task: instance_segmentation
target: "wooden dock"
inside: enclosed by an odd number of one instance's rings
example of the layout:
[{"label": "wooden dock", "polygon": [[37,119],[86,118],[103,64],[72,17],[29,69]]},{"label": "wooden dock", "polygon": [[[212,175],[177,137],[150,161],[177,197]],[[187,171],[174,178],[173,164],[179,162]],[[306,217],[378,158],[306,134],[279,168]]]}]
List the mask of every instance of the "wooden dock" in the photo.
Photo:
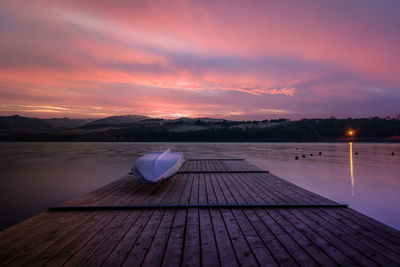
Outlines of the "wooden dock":
[{"label": "wooden dock", "polygon": [[142,184],[134,175],[128,175],[90,193],[56,207],[0,232],[0,263],[5,266],[36,266],[40,265],[59,266],[97,266],[101,265],[110,266],[204,266],[277,266],[332,265],[400,266],[400,232],[351,209],[294,185],[243,160],[213,159],[194,159],[186,161],[180,172],[161,184]]}]

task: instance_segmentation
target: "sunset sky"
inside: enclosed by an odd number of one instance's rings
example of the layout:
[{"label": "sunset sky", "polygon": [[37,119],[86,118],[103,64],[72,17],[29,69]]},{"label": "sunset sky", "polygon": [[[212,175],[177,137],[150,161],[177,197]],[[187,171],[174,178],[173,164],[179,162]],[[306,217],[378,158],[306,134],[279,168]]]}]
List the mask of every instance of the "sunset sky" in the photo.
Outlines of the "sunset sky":
[{"label": "sunset sky", "polygon": [[400,1],[344,1],[114,1],[0,0],[0,115],[20,115],[45,118],[54,117],[89,118],[129,114],[137,114],[155,117],[209,117],[233,119],[310,118],[335,116],[344,117],[393,116],[400,115]]}]

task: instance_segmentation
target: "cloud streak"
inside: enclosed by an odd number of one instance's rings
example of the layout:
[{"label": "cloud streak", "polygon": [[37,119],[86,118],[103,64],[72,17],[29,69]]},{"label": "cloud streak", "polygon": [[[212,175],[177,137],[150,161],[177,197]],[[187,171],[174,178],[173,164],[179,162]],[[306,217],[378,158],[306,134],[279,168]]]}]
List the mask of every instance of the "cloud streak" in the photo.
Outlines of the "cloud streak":
[{"label": "cloud streak", "polygon": [[212,116],[243,119],[258,119],[285,116],[292,117],[397,115],[400,111],[396,105],[400,100],[400,20],[396,11],[400,6],[396,0],[377,4],[373,1],[342,1],[328,2],[310,1],[285,3],[262,1],[144,1],[83,1],[21,1],[1,1],[0,6],[0,115],[15,112],[25,115],[48,117],[64,114],[75,117],[96,117],[121,114],[141,114],[155,116]]}]

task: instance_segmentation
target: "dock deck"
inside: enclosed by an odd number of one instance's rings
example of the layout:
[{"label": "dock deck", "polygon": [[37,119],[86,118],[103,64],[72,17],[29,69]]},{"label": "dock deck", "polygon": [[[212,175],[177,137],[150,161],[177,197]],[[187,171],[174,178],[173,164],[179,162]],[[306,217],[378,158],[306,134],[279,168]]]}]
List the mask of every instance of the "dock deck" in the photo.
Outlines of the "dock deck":
[{"label": "dock deck", "polygon": [[132,175],[128,175],[90,193],[61,205],[0,232],[0,264],[7,266],[29,265],[70,266],[120,266],[180,266],[240,266],[354,265],[373,266],[379,265],[390,266],[400,265],[400,232],[360,213],[290,183],[243,160],[213,159],[194,159],[186,161],[180,172],[161,184],[144,184]]}]

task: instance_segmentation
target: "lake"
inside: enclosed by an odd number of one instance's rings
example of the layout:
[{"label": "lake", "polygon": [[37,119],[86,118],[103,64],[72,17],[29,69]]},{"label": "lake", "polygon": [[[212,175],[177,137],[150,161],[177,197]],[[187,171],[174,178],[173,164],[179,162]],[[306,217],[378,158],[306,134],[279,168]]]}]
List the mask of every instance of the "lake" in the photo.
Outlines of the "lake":
[{"label": "lake", "polygon": [[46,210],[48,206],[53,206],[93,190],[125,175],[138,157],[146,153],[170,148],[184,152],[187,158],[244,158],[254,164],[304,188],[340,203],[347,203],[353,208],[375,219],[400,230],[400,144],[350,143],[96,143],[92,142],[82,143],[11,142],[0,144],[0,209],[1,213],[0,230]]}]

